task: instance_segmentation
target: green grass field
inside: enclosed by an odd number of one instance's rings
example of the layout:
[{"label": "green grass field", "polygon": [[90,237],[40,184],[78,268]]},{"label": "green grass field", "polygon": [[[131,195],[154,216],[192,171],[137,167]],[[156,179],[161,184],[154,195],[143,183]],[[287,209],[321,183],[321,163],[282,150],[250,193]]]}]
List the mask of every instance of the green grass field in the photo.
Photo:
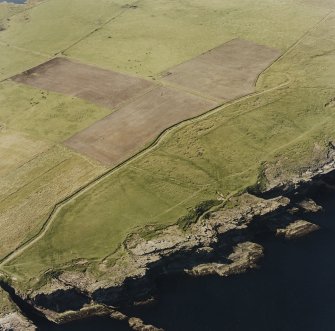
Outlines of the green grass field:
[{"label": "green grass field", "polygon": [[[139,157],[126,164],[62,207],[44,237],[2,268],[18,277],[23,287],[32,286],[39,275],[51,269],[59,269],[79,258],[91,260],[92,266],[106,256],[115,253],[128,234],[140,230],[149,223],[164,226],[175,223],[199,203],[223,195],[241,191],[256,183],[260,164],[264,161],[271,167],[280,163],[280,172],[290,174],[298,171],[313,159],[316,149],[324,151],[329,141],[334,140],[335,107],[326,105],[335,95],[335,14],[322,21],[332,8],[326,5],[320,6],[312,1],[259,1],[239,0],[234,2],[213,0],[207,1],[160,1],[153,3],[147,0],[136,2],[136,8],[125,6],[125,2],[104,0],[98,7],[94,1],[75,1],[66,7],[64,0],[51,0],[28,11],[30,17],[25,24],[23,13],[15,16],[7,30],[0,32],[0,40],[28,50],[48,55],[65,50],[65,55],[105,67],[147,76],[154,75],[236,36],[281,49],[288,52],[259,78],[256,94],[203,117],[180,125],[163,136],[159,143]],[[0,121],[11,129],[51,144],[52,148],[20,169],[1,179],[0,187],[7,187],[3,198],[11,197],[0,202],[0,210],[4,214],[19,211],[21,218],[10,213],[6,220],[15,219],[28,226],[0,248],[0,254],[6,253],[37,231],[46,216],[58,199],[104,171],[96,163],[71,152],[57,144],[64,139],[107,114],[107,110],[70,98],[3,81],[0,85]],[[4,77],[17,69],[22,62],[27,63],[17,53],[3,71]],[[54,26],[46,23],[50,14],[63,16]],[[73,33],[68,33],[70,21],[75,27]],[[42,171],[38,165],[43,163],[45,159],[46,168]],[[36,30],[40,23],[44,27],[40,33]],[[60,162],[62,166],[58,169],[51,166]],[[29,42],[35,34],[40,37]]]},{"label": "green grass field", "polygon": [[306,29],[317,22],[319,18],[328,11],[324,8],[320,8],[312,6],[303,6],[296,1],[256,0],[222,1],[188,0],[184,1],[174,0],[159,0],[154,3],[150,0],[136,1],[137,8],[130,9],[81,42],[66,50],[65,55],[113,69],[148,76],[155,75],[175,65],[185,61],[236,37],[252,40],[256,42],[284,50],[303,34]]},{"label": "green grass field", "polygon": [[0,84],[0,100],[1,106],[0,119],[0,123],[4,123],[6,127],[16,131],[23,132],[31,136],[53,142],[62,142],[77,132],[92,124],[96,121],[110,114],[112,110],[92,104],[80,99],[50,92],[23,85],[19,85],[9,81]]},{"label": "green grass field", "polygon": [[0,236],[1,240],[0,251],[0,257],[5,256],[13,250],[21,243],[28,239],[37,232],[55,204],[84,184],[97,176],[103,171],[103,167],[99,166],[93,162],[64,148],[64,147],[56,145],[57,146],[49,146],[49,149],[25,162],[19,164],[12,162],[13,171],[8,172],[2,176],[0,184],[0,225],[2,229]]}]

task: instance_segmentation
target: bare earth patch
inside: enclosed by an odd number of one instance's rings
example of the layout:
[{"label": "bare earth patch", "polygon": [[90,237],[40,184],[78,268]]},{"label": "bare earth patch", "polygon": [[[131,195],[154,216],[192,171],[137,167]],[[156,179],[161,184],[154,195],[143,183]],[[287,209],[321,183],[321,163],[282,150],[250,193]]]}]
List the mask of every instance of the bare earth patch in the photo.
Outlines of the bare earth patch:
[{"label": "bare earth patch", "polygon": [[134,97],[143,93],[153,87],[153,83],[143,79],[126,75],[119,73],[84,64],[77,63],[64,58],[55,58],[12,78],[13,81],[33,86],[38,88],[73,96],[107,107],[113,108],[126,101]]},{"label": "bare earth patch", "polygon": [[254,92],[256,81],[259,75],[280,56],[280,51],[248,41],[239,39],[234,39],[226,43],[195,58],[170,69],[162,74],[164,81],[185,87],[215,98],[229,100],[234,99]]},{"label": "bare earth patch", "polygon": [[[76,63],[64,58],[56,58],[12,78],[13,81],[30,85],[40,88],[78,97],[94,103],[113,108],[117,107],[119,110],[71,137],[65,143],[68,147],[85,154],[105,164],[114,166],[125,160],[143,148],[167,128],[181,121],[201,114],[218,105],[220,100],[233,99],[253,92],[258,75],[272,63],[280,55],[280,51],[240,39],[235,39],[176,67],[163,75],[163,80],[206,96],[204,98],[173,88],[155,86],[153,82],[88,65]],[[218,101],[208,101],[209,97]]]},{"label": "bare earth patch", "polygon": [[96,159],[106,164],[115,165],[125,160],[137,152],[161,133],[166,128],[183,120],[199,115],[216,106],[216,103],[198,97],[191,94],[164,87],[158,87],[135,100],[135,101],[126,105],[119,110],[115,112],[84,130],[76,134],[65,142],[66,145],[78,151]]}]

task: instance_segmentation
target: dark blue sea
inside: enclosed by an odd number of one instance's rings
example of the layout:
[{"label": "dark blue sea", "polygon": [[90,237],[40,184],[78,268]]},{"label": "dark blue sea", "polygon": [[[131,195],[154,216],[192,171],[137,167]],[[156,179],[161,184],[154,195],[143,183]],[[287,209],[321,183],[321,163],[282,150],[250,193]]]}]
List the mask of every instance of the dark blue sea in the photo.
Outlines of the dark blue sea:
[{"label": "dark blue sea", "polygon": [[26,0],[0,0],[0,4],[2,2],[14,3],[18,4],[22,4],[26,2]]}]

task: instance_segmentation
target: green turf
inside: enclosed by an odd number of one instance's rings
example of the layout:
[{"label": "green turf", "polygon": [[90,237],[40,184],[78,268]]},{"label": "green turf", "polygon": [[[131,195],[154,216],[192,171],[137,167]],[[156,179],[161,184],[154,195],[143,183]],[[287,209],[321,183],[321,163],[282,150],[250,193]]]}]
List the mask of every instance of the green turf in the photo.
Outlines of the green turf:
[{"label": "green turf", "polygon": [[112,110],[92,104],[80,99],[46,91],[33,88],[28,86],[17,84],[7,81],[0,84],[0,102],[1,106],[0,117],[0,122],[7,127],[17,131],[24,132],[30,135],[55,142],[59,142],[63,141],[82,129],[87,127],[112,112]]},{"label": "green turf", "polygon": [[0,40],[5,41],[11,45],[23,48],[32,51],[41,52],[50,55],[65,49],[83,37],[101,26],[108,19],[117,14],[122,10],[121,5],[126,1],[118,0],[100,0],[98,4],[92,0],[72,0],[70,6],[67,0],[52,0],[48,1],[43,1],[41,5],[37,6],[18,14],[11,18],[8,28],[0,34]]},{"label": "green turf", "polygon": [[28,52],[24,50],[9,46],[9,45],[0,41],[0,80],[6,79],[25,70],[35,66],[45,61],[49,58],[40,54]]},{"label": "green turf", "polygon": [[306,29],[317,22],[321,16],[327,12],[325,8],[298,5],[297,1],[259,0],[219,1],[191,0],[180,1],[176,0],[142,0],[137,2],[137,8],[130,9],[98,31],[65,52],[66,55],[85,61],[118,70],[150,76],[156,74],[202,53],[234,38],[239,37],[284,50],[303,34]]},{"label": "green turf", "polygon": [[[14,15],[10,15],[7,9],[0,4],[0,22],[6,29],[0,32],[0,80],[7,78],[24,70],[44,62],[58,53],[66,49],[104,24],[107,20],[121,12],[124,1],[120,0],[100,0],[98,6],[95,0],[71,0],[71,6],[67,0],[51,0],[47,1],[43,1],[37,6],[33,6]],[[10,16],[9,20],[5,19]]]},{"label": "green turf", "polygon": [[[0,184],[0,225],[1,229],[0,236],[0,259],[15,249],[18,245],[27,240],[38,231],[53,207],[58,202],[92,179],[99,175],[104,169],[92,161],[74,153],[61,146],[49,146],[49,149],[26,161],[17,164],[12,159],[12,170],[1,177]],[[0,165],[9,161],[0,159]],[[24,145],[20,148],[24,149]]]}]

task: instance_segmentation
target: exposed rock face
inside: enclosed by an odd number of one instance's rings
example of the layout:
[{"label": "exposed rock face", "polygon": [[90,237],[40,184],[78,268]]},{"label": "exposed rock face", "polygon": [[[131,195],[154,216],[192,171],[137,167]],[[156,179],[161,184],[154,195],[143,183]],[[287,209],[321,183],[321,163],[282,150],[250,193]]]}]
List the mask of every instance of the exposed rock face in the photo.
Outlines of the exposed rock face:
[{"label": "exposed rock face", "polygon": [[[90,313],[85,307],[89,304],[97,304],[113,306],[108,315],[115,319],[130,319],[116,310],[124,304],[146,301],[154,288],[154,281],[159,275],[177,272],[186,272],[194,276],[210,274],[216,274],[224,276],[243,272],[250,268],[255,268],[264,251],[261,246],[251,242],[253,234],[270,231],[289,238],[293,238],[305,235],[317,230],[318,226],[302,220],[294,221],[296,213],[320,211],[320,207],[311,200],[300,201],[295,199],[292,204],[289,198],[280,196],[270,199],[265,199],[248,194],[243,194],[225,201],[225,205],[214,211],[207,212],[205,217],[201,217],[194,223],[183,229],[176,224],[160,231],[156,236],[148,240],[135,233],[131,235],[125,240],[117,258],[113,256],[105,259],[94,266],[94,273],[90,273],[90,268],[81,268],[77,271],[73,267],[71,271],[59,272],[53,280],[40,289],[27,293],[27,298],[50,319],[60,321],[67,314],[66,310],[72,309],[71,318],[81,318],[83,311],[85,316]],[[152,326],[146,326],[137,319],[131,319],[133,330],[158,330]],[[308,186],[312,183],[303,179],[301,183]],[[300,187],[298,182],[293,182],[294,187]],[[329,171],[328,165],[321,171]],[[293,194],[296,190],[288,191]],[[287,192],[287,185],[283,191]]]},{"label": "exposed rock face", "polygon": [[78,291],[73,287],[66,285],[62,282],[54,278],[48,285],[43,287],[36,292],[33,300],[36,305],[57,312],[61,313],[70,310],[78,310],[86,304],[90,304],[90,299]]},{"label": "exposed rock face", "polygon": [[[65,272],[39,290],[30,293],[29,298],[50,318],[57,320],[54,315],[55,311],[61,313],[69,309],[79,310],[90,301],[116,306],[124,303],[147,299],[153,285],[153,280],[158,274],[173,272],[182,272],[186,269],[191,270],[197,266],[206,263],[213,255],[217,251],[216,246],[224,244],[228,253],[231,247],[237,245],[233,254],[228,257],[233,262],[228,266],[217,267],[217,273],[228,274],[240,272],[254,266],[257,259],[263,254],[260,246],[252,243],[238,244],[245,241],[245,236],[249,232],[248,227],[251,223],[283,211],[291,200],[282,197],[266,200],[248,194],[230,199],[224,208],[211,213],[210,217],[201,219],[190,225],[186,231],[177,225],[171,226],[162,231],[154,239],[147,240],[136,234],[130,235],[124,244],[124,255],[113,264],[106,260],[97,267],[105,276],[97,278],[87,272]],[[222,256],[226,255],[222,251]]]},{"label": "exposed rock face", "polygon": [[115,320],[121,320],[119,321],[127,320],[128,318],[128,316],[118,311],[112,311],[110,315],[111,318]]},{"label": "exposed rock face", "polygon": [[156,326],[150,325],[145,325],[143,321],[142,320],[138,318],[133,317],[129,319],[128,323],[131,328],[135,331],[165,331],[162,329],[154,327]]},{"label": "exposed rock face", "polygon": [[62,313],[58,313],[50,310],[41,310],[48,318],[50,320],[58,324],[63,324],[77,320],[83,319],[94,316],[107,316],[113,313],[112,309],[103,305],[93,303],[85,306],[79,310],[75,311],[70,310]]},{"label": "exposed rock face", "polygon": [[277,235],[282,236],[283,236],[287,239],[291,239],[300,237],[305,236],[319,229],[319,226],[317,225],[304,220],[298,220],[293,223],[289,224],[286,228],[277,230]]},{"label": "exposed rock face", "polygon": [[3,331],[32,331],[36,330],[36,328],[31,322],[18,312],[14,312],[1,317],[0,318],[0,330]]},{"label": "exposed rock face", "polygon": [[305,200],[300,203],[299,202],[299,207],[303,209],[306,212],[310,212],[314,213],[318,212],[322,210],[322,207],[317,205],[312,199],[309,199]]},{"label": "exposed rock face", "polygon": [[294,173],[290,172],[284,170],[280,163],[278,164],[268,165],[265,171],[266,178],[268,183],[267,190],[287,191],[295,189],[304,183],[310,183],[319,176],[326,175],[335,170],[335,141],[328,141],[328,147],[321,147],[319,144],[315,144],[313,153],[312,153],[309,164],[304,164],[304,170],[298,171],[295,169]]},{"label": "exposed rock face", "polygon": [[278,211],[289,204],[289,199],[282,197],[269,200],[265,200],[248,194],[245,194],[236,198],[232,198],[227,207],[212,213],[209,219],[203,219],[196,223],[191,225],[189,229],[185,232],[177,226],[172,226],[162,232],[154,239],[147,241],[139,236],[133,235],[126,243],[127,249],[136,257],[136,261],[140,261],[145,263],[156,262],[163,256],[168,256],[178,251],[184,250],[197,249],[197,252],[204,253],[211,250],[211,246],[219,241],[219,237],[231,231],[241,230],[246,229],[251,222],[257,217],[261,217]]},{"label": "exposed rock face", "polygon": [[243,273],[249,269],[257,267],[257,263],[263,256],[263,246],[250,242],[239,243],[234,249],[234,252],[227,257],[232,262],[227,264],[213,263],[202,264],[195,267],[190,270],[186,270],[187,273],[194,276],[201,276],[213,274],[216,274],[220,276],[230,276],[228,275]]},{"label": "exposed rock face", "polygon": [[19,309],[11,299],[9,295],[6,291],[2,289],[2,284],[1,282],[0,293],[0,331],[22,331],[24,330],[31,331],[36,329],[30,321],[25,317],[21,313]]}]

